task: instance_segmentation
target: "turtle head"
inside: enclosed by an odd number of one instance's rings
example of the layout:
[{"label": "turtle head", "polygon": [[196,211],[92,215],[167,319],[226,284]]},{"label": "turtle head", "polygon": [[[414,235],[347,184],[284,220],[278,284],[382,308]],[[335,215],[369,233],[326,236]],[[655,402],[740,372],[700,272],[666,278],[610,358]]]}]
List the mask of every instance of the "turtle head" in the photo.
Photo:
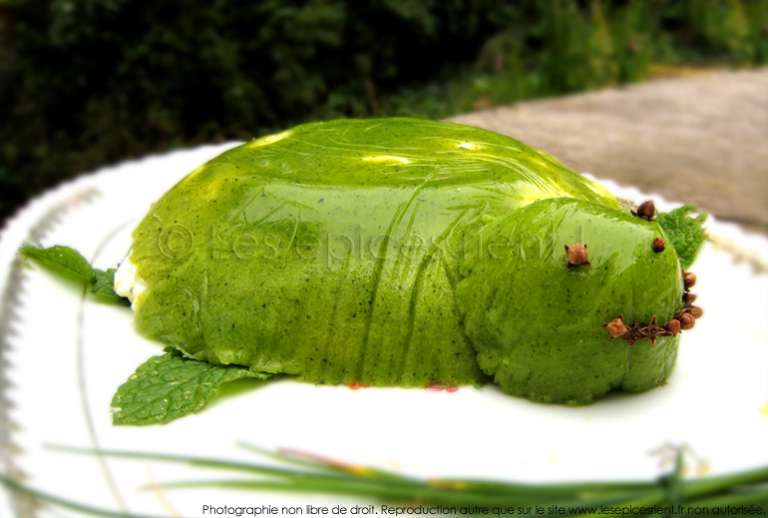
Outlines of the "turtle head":
[{"label": "turtle head", "polygon": [[456,290],[466,334],[477,351],[479,366],[505,391],[537,400],[583,404],[613,390],[642,391],[665,382],[673,368],[679,340],[674,321],[684,306],[684,281],[680,261],[663,228],[654,220],[636,213],[569,198],[541,200],[510,213],[506,218],[488,224],[475,238],[460,267],[461,277]]}]

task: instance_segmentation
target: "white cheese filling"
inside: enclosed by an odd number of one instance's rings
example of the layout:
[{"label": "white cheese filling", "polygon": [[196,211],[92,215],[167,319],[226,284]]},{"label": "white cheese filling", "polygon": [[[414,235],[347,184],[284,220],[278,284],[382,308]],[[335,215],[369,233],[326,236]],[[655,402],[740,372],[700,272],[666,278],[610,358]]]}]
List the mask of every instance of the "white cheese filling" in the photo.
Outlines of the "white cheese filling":
[{"label": "white cheese filling", "polygon": [[135,310],[138,297],[146,290],[146,285],[139,275],[136,266],[130,261],[130,252],[125,259],[119,266],[114,275],[114,290],[119,296],[127,298],[131,303],[133,309]]}]

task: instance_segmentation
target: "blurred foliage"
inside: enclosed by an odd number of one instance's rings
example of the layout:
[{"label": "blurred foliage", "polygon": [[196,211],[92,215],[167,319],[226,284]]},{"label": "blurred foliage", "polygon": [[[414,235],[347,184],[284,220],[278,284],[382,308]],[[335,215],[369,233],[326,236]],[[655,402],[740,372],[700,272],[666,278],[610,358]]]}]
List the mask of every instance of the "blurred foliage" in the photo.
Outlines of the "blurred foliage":
[{"label": "blurred foliage", "polygon": [[125,0],[0,0],[0,217],[33,193],[74,174],[120,159],[194,143],[246,138],[304,120],[345,116],[411,114],[438,117],[532,97],[561,94],[639,80],[647,75],[652,64],[707,64],[746,66],[768,63],[768,0],[523,0],[508,3],[485,0],[374,0],[366,2],[335,0],[279,1],[141,2]]}]

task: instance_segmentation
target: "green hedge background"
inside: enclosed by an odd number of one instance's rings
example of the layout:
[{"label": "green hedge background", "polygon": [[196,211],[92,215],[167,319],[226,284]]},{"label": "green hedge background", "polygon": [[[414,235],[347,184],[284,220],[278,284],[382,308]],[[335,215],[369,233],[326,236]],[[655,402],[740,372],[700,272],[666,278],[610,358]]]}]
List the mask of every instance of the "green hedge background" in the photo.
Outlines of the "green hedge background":
[{"label": "green hedge background", "polygon": [[68,177],[118,160],[196,143],[248,138],[307,119],[398,114],[438,117],[532,97],[556,95],[643,79],[658,65],[751,66],[768,63],[768,0],[646,0],[626,1],[526,0],[505,3],[494,0],[261,1],[211,0],[207,2],[104,0],[0,0],[0,218],[10,213],[29,196]]}]

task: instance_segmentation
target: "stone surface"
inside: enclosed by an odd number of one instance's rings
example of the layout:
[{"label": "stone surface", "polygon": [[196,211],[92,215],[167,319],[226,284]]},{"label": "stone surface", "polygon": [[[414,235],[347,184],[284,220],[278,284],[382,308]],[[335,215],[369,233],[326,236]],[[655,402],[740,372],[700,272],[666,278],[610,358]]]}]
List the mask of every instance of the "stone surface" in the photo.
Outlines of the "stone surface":
[{"label": "stone surface", "polygon": [[453,120],[483,127],[516,137],[559,158],[572,168],[660,194],[673,201],[691,202],[722,219],[740,223],[753,230],[768,233],[768,68],[748,71],[722,71],[677,78],[661,79],[622,88],[616,88],[565,97],[527,102],[459,116]]}]

